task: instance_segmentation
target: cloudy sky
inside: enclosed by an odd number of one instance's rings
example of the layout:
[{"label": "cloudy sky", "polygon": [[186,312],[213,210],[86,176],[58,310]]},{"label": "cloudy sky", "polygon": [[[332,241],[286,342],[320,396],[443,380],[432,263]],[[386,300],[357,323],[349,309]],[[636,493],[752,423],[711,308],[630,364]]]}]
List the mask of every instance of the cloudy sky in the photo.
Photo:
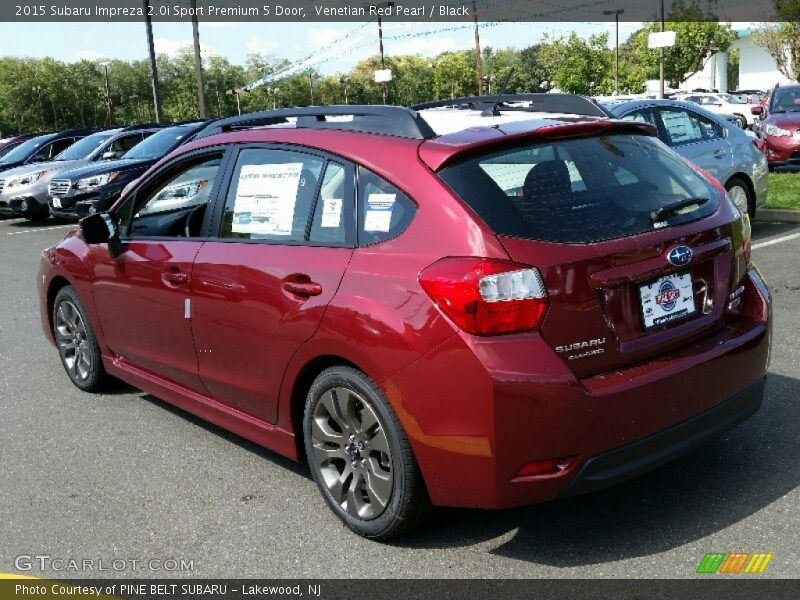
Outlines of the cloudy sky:
[{"label": "cloudy sky", "polygon": [[[206,51],[224,56],[234,63],[243,64],[249,53],[267,53],[297,61],[317,53],[311,60],[317,68],[326,73],[348,70],[358,60],[377,52],[377,25],[373,23],[225,23],[200,21],[201,44]],[[84,58],[146,59],[145,23],[0,23],[0,55],[40,57],[49,56],[69,62]],[[428,56],[444,51],[471,48],[473,44],[472,24],[460,23],[390,23],[385,25],[385,49],[387,54],[417,53]],[[583,35],[608,31],[613,45],[613,23],[561,23],[486,23],[482,25],[481,34],[483,46],[522,48],[537,42],[546,34],[564,35],[574,30]],[[155,44],[158,52],[173,53],[183,46],[191,43],[191,23],[154,23]],[[637,23],[620,23],[620,41],[641,25]]]}]

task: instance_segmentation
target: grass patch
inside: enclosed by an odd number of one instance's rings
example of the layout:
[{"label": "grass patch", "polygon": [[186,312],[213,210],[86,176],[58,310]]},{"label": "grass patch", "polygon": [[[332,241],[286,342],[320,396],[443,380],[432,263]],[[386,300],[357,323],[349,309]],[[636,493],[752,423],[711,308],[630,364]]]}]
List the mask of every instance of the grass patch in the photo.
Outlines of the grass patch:
[{"label": "grass patch", "polygon": [[766,208],[777,209],[800,209],[800,173],[796,172],[777,172],[769,174],[769,189],[766,204]]}]

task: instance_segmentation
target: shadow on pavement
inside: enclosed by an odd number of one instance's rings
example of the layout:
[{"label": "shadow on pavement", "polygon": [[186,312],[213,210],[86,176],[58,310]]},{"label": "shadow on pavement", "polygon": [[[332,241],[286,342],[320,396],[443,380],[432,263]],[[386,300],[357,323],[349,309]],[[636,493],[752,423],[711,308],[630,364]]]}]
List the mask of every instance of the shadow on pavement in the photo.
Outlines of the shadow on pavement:
[{"label": "shadow on pavement", "polygon": [[261,457],[304,477],[311,479],[310,472],[305,464],[296,462],[262,446],[256,444],[177,407],[148,394],[140,396],[145,400],[154,404],[161,408],[170,412],[213,434],[223,438],[232,443]]}]

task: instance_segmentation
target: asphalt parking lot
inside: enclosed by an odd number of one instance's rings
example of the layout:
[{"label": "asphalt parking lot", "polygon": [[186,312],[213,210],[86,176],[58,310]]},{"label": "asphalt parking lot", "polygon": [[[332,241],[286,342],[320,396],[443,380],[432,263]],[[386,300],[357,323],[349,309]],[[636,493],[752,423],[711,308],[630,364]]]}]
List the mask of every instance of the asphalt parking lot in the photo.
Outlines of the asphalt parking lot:
[{"label": "asphalt parking lot", "polygon": [[141,392],[123,387],[108,395],[87,395],[73,388],[40,330],[35,282],[40,250],[58,241],[68,229],[53,222],[33,225],[21,220],[0,221],[0,483],[0,572],[15,573],[15,557],[36,554],[66,559],[187,560],[194,564],[191,572],[142,571],[131,568],[103,573],[35,570],[26,573],[54,577],[128,576],[259,577],[565,578],[596,577],[690,578],[706,552],[769,552],[775,555],[763,577],[797,577],[800,553],[800,225],[754,224],[754,255],[772,289],[774,305],[774,341],[767,396],[760,412],[746,423],[701,450],[638,479],[593,495],[508,511],[438,510],[428,529],[392,545],[379,545],[349,534],[325,506],[305,468],[210,425]]}]

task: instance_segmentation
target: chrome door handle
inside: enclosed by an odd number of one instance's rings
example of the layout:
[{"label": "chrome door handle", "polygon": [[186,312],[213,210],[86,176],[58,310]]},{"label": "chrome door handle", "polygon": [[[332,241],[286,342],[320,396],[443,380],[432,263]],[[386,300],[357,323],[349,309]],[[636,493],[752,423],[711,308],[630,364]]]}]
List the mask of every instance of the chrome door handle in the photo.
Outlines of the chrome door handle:
[{"label": "chrome door handle", "polygon": [[283,281],[282,286],[283,290],[297,296],[306,297],[319,296],[322,292],[322,287],[319,283],[311,282]]},{"label": "chrome door handle", "polygon": [[181,272],[171,271],[167,271],[162,274],[162,280],[166,283],[170,285],[180,285],[187,282],[190,277],[186,274]]}]

